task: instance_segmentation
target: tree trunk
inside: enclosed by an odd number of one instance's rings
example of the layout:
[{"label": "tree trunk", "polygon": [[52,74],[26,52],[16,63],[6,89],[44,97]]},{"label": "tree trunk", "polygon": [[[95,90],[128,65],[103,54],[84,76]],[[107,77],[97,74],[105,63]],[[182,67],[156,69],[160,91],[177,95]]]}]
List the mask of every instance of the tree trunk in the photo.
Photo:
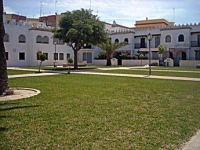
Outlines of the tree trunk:
[{"label": "tree trunk", "polygon": [[78,63],[77,52],[79,51],[75,50],[74,51],[74,69],[78,69]]},{"label": "tree trunk", "polygon": [[8,82],[7,67],[6,59],[5,50],[3,36],[4,38],[5,33],[3,21],[3,0],[0,0],[0,95],[2,95],[5,91],[9,89]]},{"label": "tree trunk", "polygon": [[39,71],[38,71],[40,74],[41,70],[40,72],[41,68],[42,61],[40,61],[39,67]]},{"label": "tree trunk", "polygon": [[107,62],[106,66],[111,66],[111,58],[109,57],[107,57]]}]

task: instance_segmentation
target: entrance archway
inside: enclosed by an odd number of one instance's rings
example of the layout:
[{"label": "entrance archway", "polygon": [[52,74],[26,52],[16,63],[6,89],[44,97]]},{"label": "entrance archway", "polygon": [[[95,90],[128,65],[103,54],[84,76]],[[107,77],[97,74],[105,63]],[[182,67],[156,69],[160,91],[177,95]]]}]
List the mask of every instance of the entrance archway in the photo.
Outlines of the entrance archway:
[{"label": "entrance archway", "polygon": [[171,56],[168,56],[172,59],[174,59],[173,54],[171,51],[169,54]]},{"label": "entrance archway", "polygon": [[182,52],[182,60],[186,60],[186,53],[184,52]]}]

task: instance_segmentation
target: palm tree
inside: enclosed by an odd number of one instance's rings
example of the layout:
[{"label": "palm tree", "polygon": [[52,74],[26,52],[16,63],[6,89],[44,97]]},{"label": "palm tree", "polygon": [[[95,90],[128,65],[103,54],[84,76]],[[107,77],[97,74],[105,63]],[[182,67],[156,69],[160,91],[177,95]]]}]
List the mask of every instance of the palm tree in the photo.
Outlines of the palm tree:
[{"label": "palm tree", "polygon": [[158,47],[158,52],[160,55],[160,60],[163,61],[163,54],[167,51],[167,47],[164,45],[160,44]]},{"label": "palm tree", "polygon": [[1,95],[9,89],[8,82],[7,67],[5,52],[4,42],[3,38],[5,34],[5,31],[3,21],[3,0],[0,0],[0,95]]},{"label": "palm tree", "polygon": [[118,43],[119,42],[112,43],[110,39],[109,38],[104,42],[103,43],[96,45],[99,47],[105,52],[106,56],[107,63],[106,66],[111,66],[111,57],[114,52],[115,52],[115,50],[128,44],[126,42],[122,42]]}]

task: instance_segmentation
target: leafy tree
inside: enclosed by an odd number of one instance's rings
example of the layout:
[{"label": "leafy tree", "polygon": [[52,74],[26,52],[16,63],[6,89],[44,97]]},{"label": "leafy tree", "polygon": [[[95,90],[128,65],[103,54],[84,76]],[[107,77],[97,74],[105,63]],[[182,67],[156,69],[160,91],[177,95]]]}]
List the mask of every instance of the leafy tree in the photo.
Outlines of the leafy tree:
[{"label": "leafy tree", "polygon": [[78,61],[77,54],[80,49],[85,45],[83,44],[89,44],[96,45],[104,40],[105,40],[106,33],[104,29],[104,23],[100,21],[98,17],[97,16],[92,14],[93,13],[89,10],[83,9],[79,10],[76,10],[71,12],[69,11],[64,14],[59,23],[59,28],[53,30],[54,36],[56,38],[58,38],[64,42],[66,42],[73,49],[74,53],[74,69],[78,69]]},{"label": "leafy tree", "polygon": [[110,66],[111,66],[111,61],[112,55],[115,51],[117,49],[126,45],[128,44],[125,42],[119,42],[121,43],[116,42],[112,43],[110,39],[108,37],[106,41],[96,45],[99,47],[105,52],[106,56],[107,64],[105,65]]},{"label": "leafy tree", "polygon": [[5,31],[3,21],[3,0],[0,0],[0,95],[1,95],[6,92],[9,88],[8,81],[7,69],[7,65],[5,51],[4,42],[3,38],[5,34]]},{"label": "leafy tree", "polygon": [[47,56],[40,51],[39,52],[38,50],[37,55],[40,61],[38,72],[40,73],[40,69],[43,61],[45,61],[47,58]]}]

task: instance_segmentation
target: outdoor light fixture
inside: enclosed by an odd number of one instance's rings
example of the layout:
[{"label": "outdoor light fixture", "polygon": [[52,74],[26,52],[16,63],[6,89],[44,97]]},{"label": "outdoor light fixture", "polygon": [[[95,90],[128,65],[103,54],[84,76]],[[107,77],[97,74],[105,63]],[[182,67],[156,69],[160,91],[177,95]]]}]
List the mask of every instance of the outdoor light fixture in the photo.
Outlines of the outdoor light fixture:
[{"label": "outdoor light fixture", "polygon": [[147,38],[149,42],[149,77],[151,74],[151,59],[150,46],[150,42],[152,39],[152,35],[149,33],[147,36]]},{"label": "outdoor light fixture", "polygon": [[54,60],[54,67],[57,67],[57,60],[56,62],[57,58],[56,55],[57,57],[56,52],[56,48],[57,42],[55,41],[54,43],[55,47]]},{"label": "outdoor light fixture", "polygon": [[56,55],[56,48],[57,42],[56,41],[54,42],[55,48],[55,56],[54,60],[56,61],[57,60]]}]

